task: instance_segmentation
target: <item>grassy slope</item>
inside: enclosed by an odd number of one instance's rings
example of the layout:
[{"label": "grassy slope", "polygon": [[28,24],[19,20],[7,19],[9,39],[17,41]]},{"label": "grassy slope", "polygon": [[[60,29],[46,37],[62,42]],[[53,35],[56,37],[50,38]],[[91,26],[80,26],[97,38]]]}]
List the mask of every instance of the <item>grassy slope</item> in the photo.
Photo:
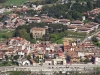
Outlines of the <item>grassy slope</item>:
[{"label": "grassy slope", "polygon": [[40,0],[6,0],[8,1],[4,4],[7,5],[14,4],[15,5],[19,5],[27,1],[34,1],[32,2],[38,1],[42,1]]},{"label": "grassy slope", "polygon": [[0,42],[2,40],[3,41],[8,39],[6,38],[5,37],[6,34],[11,34],[12,37],[14,32],[15,31],[0,31]]},{"label": "grassy slope", "polygon": [[27,1],[28,0],[9,0],[5,3],[8,5],[13,4],[18,5]]}]

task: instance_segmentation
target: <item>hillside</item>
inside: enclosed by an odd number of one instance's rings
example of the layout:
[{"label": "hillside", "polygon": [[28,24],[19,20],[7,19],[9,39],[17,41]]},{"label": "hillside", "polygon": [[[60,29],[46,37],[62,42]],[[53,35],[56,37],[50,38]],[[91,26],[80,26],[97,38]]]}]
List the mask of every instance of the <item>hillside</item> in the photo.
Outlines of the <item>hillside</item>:
[{"label": "hillside", "polygon": [[34,1],[32,2],[38,1],[42,1],[40,0],[6,0],[8,1],[4,4],[7,5],[14,4],[15,5],[19,5],[27,1]]}]

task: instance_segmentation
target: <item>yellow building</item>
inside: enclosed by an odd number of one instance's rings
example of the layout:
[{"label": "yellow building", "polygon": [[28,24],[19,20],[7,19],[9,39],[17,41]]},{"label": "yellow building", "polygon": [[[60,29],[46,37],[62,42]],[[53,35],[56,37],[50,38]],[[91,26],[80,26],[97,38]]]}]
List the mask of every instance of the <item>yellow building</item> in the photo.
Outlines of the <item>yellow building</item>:
[{"label": "yellow building", "polygon": [[74,63],[79,63],[80,61],[80,57],[71,57],[71,62]]},{"label": "yellow building", "polygon": [[31,33],[32,33],[33,38],[36,38],[34,39],[38,38],[42,38],[43,34],[44,36],[46,32],[46,29],[44,28],[37,28],[35,27],[31,29],[30,32]]}]

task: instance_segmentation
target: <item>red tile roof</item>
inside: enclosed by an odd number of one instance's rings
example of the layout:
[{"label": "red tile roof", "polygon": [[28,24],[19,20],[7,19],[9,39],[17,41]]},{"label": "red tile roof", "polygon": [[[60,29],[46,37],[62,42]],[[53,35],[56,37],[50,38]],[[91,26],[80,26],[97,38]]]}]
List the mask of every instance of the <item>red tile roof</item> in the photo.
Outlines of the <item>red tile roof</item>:
[{"label": "red tile roof", "polygon": [[34,27],[30,30],[41,31],[42,29],[42,31],[46,29],[44,28],[38,28]]}]

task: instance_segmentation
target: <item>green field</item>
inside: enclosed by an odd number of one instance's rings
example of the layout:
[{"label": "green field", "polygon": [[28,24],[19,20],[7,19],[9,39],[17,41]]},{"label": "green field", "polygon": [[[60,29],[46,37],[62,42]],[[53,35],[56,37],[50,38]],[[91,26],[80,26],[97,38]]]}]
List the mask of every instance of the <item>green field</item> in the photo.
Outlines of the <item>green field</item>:
[{"label": "green field", "polygon": [[14,31],[0,31],[0,41],[5,41],[9,38],[13,36]]},{"label": "green field", "polygon": [[9,4],[19,5],[28,1],[34,1],[32,2],[38,1],[42,1],[40,0],[7,0],[7,2],[3,4],[6,5],[11,5]]},{"label": "green field", "polygon": [[29,0],[6,0],[8,1],[4,4],[10,5],[11,4],[18,5],[27,1]]},{"label": "green field", "polygon": [[58,40],[54,43],[61,44],[63,43],[63,38]]}]

